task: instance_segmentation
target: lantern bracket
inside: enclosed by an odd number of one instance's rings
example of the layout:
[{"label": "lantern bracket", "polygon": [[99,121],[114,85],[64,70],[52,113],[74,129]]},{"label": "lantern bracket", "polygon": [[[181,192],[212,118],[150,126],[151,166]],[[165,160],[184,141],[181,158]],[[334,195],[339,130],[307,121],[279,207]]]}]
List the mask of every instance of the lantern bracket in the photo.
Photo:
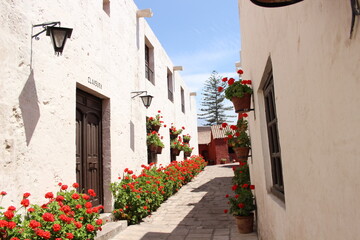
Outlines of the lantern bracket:
[{"label": "lantern bracket", "polygon": [[135,94],[135,95],[131,97],[134,98],[144,93],[147,94],[147,91],[133,91],[135,92],[131,92],[131,94]]},{"label": "lantern bracket", "polygon": [[50,22],[46,23],[38,24],[32,26],[33,28],[38,27],[43,27],[43,30],[33,35],[32,34],[32,38],[35,38],[37,40],[41,39],[38,36],[47,30],[47,27],[54,27],[58,25],[59,25],[59,27],[61,26],[61,22],[57,21],[59,22]]}]

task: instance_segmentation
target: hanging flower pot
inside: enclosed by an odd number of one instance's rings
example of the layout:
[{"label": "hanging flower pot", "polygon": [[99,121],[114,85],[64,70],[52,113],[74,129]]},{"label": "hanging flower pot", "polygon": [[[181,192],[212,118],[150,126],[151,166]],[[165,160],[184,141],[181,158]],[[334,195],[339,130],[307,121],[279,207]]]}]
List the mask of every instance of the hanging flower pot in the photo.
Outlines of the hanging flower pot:
[{"label": "hanging flower pot", "polygon": [[161,154],[162,152],[163,147],[159,146],[157,146],[156,154]]},{"label": "hanging flower pot", "polygon": [[240,233],[244,234],[253,232],[253,231],[254,213],[251,213],[250,216],[235,216],[236,221],[239,233]]},{"label": "hanging flower pot", "polygon": [[180,156],[179,155],[181,151],[179,149],[175,148],[171,148],[171,154],[176,156]]},{"label": "hanging flower pot", "polygon": [[192,152],[184,152],[184,158],[190,157]]},{"label": "hanging flower pot", "polygon": [[231,100],[233,104],[236,112],[240,112],[239,111],[243,112],[248,111],[249,108],[250,110],[251,98],[251,94],[247,93],[242,96],[244,97],[232,97],[232,99]]},{"label": "hanging flower pot", "polygon": [[238,158],[247,159],[248,157],[250,148],[248,147],[237,147],[233,148],[237,157]]},{"label": "hanging flower pot", "polygon": [[154,131],[158,132],[161,126],[159,125],[151,125],[151,130]]},{"label": "hanging flower pot", "polygon": [[150,144],[149,146],[148,144],[148,149],[152,152],[157,152],[157,148],[158,146],[154,144]]}]

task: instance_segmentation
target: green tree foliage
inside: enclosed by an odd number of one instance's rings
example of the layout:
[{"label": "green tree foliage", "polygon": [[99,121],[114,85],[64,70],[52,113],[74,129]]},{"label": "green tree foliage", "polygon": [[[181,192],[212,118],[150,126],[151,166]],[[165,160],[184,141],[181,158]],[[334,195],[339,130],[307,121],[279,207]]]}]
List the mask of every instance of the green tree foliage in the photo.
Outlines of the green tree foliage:
[{"label": "green tree foliage", "polygon": [[218,75],[217,71],[213,71],[210,77],[205,82],[202,94],[203,96],[201,104],[202,108],[199,110],[203,113],[198,113],[199,119],[205,120],[205,125],[209,126],[214,125],[218,125],[222,123],[227,121],[227,118],[234,117],[226,114],[226,111],[233,110],[233,107],[230,106],[226,107],[224,103],[225,98],[224,91],[220,92],[218,90],[219,87],[225,88],[228,84],[226,82],[222,82],[222,77]]}]

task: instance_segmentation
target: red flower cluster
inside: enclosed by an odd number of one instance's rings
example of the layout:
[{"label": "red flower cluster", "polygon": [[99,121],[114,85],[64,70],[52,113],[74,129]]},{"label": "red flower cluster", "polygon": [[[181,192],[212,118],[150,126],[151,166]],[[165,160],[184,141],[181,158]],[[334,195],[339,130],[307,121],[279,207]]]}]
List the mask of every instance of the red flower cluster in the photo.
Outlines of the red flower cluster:
[{"label": "red flower cluster", "polygon": [[[6,211],[0,214],[0,239],[4,239],[17,240],[20,234],[29,237],[23,240],[38,239],[53,239],[57,240],[64,239],[74,239],[76,235],[80,239],[93,239],[96,235],[96,231],[101,230],[103,222],[99,217],[98,213],[102,206],[95,207],[89,202],[90,196],[95,197],[97,193],[92,189],[87,190],[89,195],[78,193],[73,190],[67,192],[68,186],[59,182],[60,190],[56,195],[51,192],[46,193],[45,197],[49,201],[42,205],[34,205],[28,209],[25,220],[20,214],[16,213],[17,209],[13,206],[9,206]],[[30,204],[28,197],[32,194],[24,193],[21,202],[22,207],[27,208]],[[80,186],[75,182],[72,186],[76,189]],[[2,191],[0,195],[5,196],[6,192]]]}]

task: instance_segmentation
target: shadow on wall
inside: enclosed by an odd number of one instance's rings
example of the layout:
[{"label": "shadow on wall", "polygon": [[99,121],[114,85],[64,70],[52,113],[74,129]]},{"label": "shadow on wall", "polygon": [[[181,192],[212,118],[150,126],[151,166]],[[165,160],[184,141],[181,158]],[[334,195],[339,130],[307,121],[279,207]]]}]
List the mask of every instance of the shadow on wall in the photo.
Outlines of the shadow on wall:
[{"label": "shadow on wall", "polygon": [[40,110],[39,108],[37,92],[34,79],[34,74],[32,70],[23,88],[19,97],[19,104],[21,111],[25,130],[27,146],[28,146],[30,142],[35,129],[40,117]]}]

